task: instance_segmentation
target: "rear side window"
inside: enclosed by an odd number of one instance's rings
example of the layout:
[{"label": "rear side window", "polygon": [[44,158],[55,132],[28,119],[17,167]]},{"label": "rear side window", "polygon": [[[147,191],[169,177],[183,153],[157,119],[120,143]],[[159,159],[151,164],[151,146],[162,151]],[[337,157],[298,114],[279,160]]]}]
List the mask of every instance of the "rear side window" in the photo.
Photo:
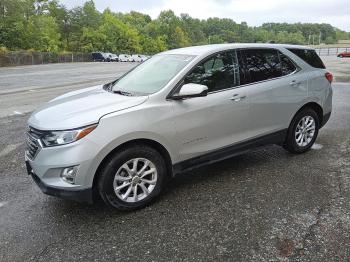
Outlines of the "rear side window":
[{"label": "rear side window", "polygon": [[281,64],[277,50],[271,49],[248,49],[244,50],[245,58],[245,66],[246,71],[250,77],[249,82],[257,82],[266,80],[282,76]]},{"label": "rear side window", "polygon": [[314,50],[298,49],[294,49],[290,48],[292,49],[287,49],[292,52],[307,63],[311,66],[315,68],[325,69],[325,66],[320,58]]},{"label": "rear side window", "polygon": [[293,62],[284,54],[280,52],[279,53],[281,64],[281,68],[282,74],[283,76],[288,75],[296,71],[297,69]]}]

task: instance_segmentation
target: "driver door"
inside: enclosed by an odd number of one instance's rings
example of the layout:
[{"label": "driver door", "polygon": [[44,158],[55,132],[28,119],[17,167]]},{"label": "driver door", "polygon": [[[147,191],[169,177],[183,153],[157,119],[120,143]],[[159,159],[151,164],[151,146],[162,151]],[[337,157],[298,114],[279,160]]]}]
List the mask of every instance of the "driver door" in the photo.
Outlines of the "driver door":
[{"label": "driver door", "polygon": [[191,72],[184,79],[183,84],[192,83],[206,85],[208,88],[208,95],[204,97],[199,97],[172,101],[173,105],[176,130],[176,142],[179,148],[180,159],[183,160],[202,155],[224,148],[247,139],[250,135],[249,104],[246,94],[246,87],[239,87],[241,74],[236,51],[231,51],[213,55],[193,68]]}]

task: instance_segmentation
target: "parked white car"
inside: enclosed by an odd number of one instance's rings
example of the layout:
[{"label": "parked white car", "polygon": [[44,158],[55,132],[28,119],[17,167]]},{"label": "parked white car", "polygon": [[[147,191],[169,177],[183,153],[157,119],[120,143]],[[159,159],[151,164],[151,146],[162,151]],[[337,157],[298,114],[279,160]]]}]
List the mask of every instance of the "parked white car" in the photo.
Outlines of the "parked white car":
[{"label": "parked white car", "polygon": [[143,62],[141,55],[135,54],[133,55],[131,55],[130,58],[131,62]]},{"label": "parked white car", "polygon": [[130,62],[130,56],[126,54],[120,54],[119,57],[119,61],[122,62]]}]

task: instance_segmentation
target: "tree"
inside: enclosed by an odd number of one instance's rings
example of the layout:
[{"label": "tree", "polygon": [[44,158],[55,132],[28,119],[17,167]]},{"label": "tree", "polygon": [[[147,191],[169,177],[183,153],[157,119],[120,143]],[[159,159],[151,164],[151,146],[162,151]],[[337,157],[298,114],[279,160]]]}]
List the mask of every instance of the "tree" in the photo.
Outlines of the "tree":
[{"label": "tree", "polygon": [[169,10],[165,11],[162,11],[157,19],[159,24],[159,28],[158,29],[161,34],[164,35],[167,43],[167,46],[172,49],[189,45],[189,40],[187,35],[182,28],[182,23],[180,19],[175,15],[173,11]]},{"label": "tree", "polygon": [[326,43],[334,43],[340,39],[350,39],[350,33],[336,28],[329,24],[296,23],[292,24],[284,23],[266,23],[258,27],[250,27],[246,22],[236,23],[233,19],[213,17],[203,20],[193,18],[188,14],[182,14],[178,16],[171,10],[162,11],[157,18],[152,20],[150,16],[139,12],[121,13],[115,13],[108,9],[101,12],[97,10],[93,0],[87,0],[83,5],[69,10],[58,0],[0,0],[0,45],[10,50],[31,49],[46,51],[80,51],[89,52],[97,50],[109,52],[118,52],[134,53],[143,52],[153,54],[164,50],[192,45],[245,42],[263,42],[274,41],[279,43],[300,44],[307,44],[310,38]]},{"label": "tree", "polygon": [[26,42],[24,37],[26,29],[25,26],[25,19],[24,15],[25,9],[22,1],[18,0],[0,0],[0,46],[4,46],[10,49],[18,49],[26,46]]},{"label": "tree", "polygon": [[71,19],[69,11],[68,11],[64,5],[60,5],[57,0],[56,0],[49,2],[48,7],[49,14],[55,19],[57,25],[58,25],[61,37],[60,46],[61,49],[66,49],[66,50],[70,48],[70,36],[72,32],[71,23]]},{"label": "tree", "polygon": [[204,32],[203,31],[202,21],[198,19],[195,19],[191,17],[187,14],[181,14],[181,19],[183,26],[184,31],[187,32],[187,35],[190,36],[189,39],[192,45],[196,45],[207,44],[207,38]]},{"label": "tree", "polygon": [[164,51],[167,49],[166,43],[165,39],[161,36],[155,37],[157,38],[152,38],[147,36],[143,36],[141,37],[141,41],[140,43],[142,47],[142,52],[148,54],[153,54]]},{"label": "tree", "polygon": [[27,30],[27,39],[31,42],[28,42],[28,47],[31,48],[42,51],[58,51],[60,44],[60,38],[59,29],[53,17],[44,15],[37,15],[30,18]]},{"label": "tree", "polygon": [[141,51],[140,38],[137,31],[133,28],[121,22],[114,14],[109,11],[105,11],[102,16],[102,24],[96,29],[85,27],[83,30],[83,34],[81,40],[83,47],[83,51],[92,51],[96,50],[112,52],[118,53],[123,52],[130,53],[136,53]]},{"label": "tree", "polygon": [[141,33],[144,33],[145,29],[145,28],[152,20],[150,16],[138,12],[132,11],[131,12],[123,15],[124,14],[119,14],[119,16],[118,18],[124,23],[131,27],[133,27]]},{"label": "tree", "polygon": [[171,38],[173,42],[174,43],[172,43],[174,47],[185,47],[190,45],[190,43],[189,39],[187,35],[181,28],[177,26],[175,29],[173,34]]},{"label": "tree", "polygon": [[69,48],[73,51],[84,51],[85,49],[86,43],[82,43],[83,35],[84,31],[88,28],[92,30],[96,30],[101,25],[102,19],[102,15],[96,8],[94,2],[91,0],[84,3],[83,7],[77,7],[69,11],[69,28],[70,32],[68,41],[69,43]]},{"label": "tree", "polygon": [[224,43],[224,40],[218,35],[211,35],[213,36],[208,36],[208,42],[211,44],[217,44]]},{"label": "tree", "polygon": [[83,30],[80,43],[81,43],[81,51],[85,52],[100,51],[105,51],[105,43],[107,36],[101,32],[92,28],[86,27],[84,27]]}]

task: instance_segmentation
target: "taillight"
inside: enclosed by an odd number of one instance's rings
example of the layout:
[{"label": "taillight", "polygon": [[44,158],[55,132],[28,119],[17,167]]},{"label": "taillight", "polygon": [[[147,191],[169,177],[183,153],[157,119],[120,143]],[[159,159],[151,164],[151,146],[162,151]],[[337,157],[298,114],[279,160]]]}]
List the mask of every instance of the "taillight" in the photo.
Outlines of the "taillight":
[{"label": "taillight", "polygon": [[326,73],[325,74],[326,79],[330,82],[328,83],[332,83],[333,79],[333,74],[329,72],[328,72]]}]

